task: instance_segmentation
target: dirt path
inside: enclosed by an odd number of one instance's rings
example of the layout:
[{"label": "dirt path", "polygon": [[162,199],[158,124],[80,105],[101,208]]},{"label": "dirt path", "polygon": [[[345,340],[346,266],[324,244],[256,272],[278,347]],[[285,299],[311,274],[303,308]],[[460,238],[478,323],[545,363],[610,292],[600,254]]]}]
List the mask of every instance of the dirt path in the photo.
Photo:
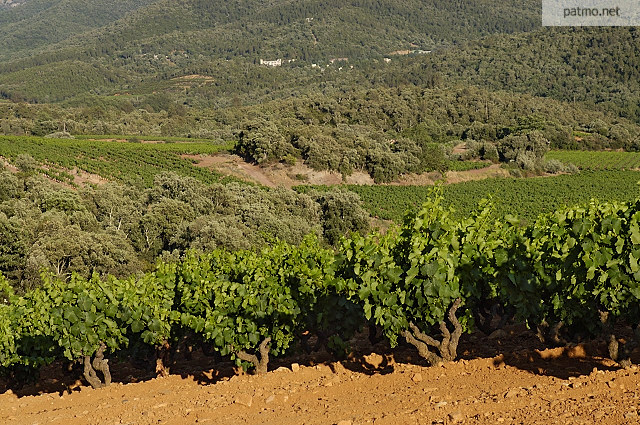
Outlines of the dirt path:
[{"label": "dirt path", "polygon": [[198,161],[194,164],[199,167],[208,168],[222,174],[229,175],[248,181],[270,187],[282,186],[290,188],[301,184],[338,185],[343,183],[352,184],[373,184],[373,180],[368,174],[361,172],[355,172],[343,180],[342,174],[335,172],[314,170],[304,164],[300,161],[294,165],[276,164],[265,166],[260,166],[248,163],[238,156],[230,154],[218,154],[216,155],[182,155],[182,157]]},{"label": "dirt path", "polygon": [[[294,165],[275,164],[267,166],[259,166],[248,163],[238,156],[229,154],[218,154],[216,155],[182,155],[182,157],[197,161],[196,166],[214,170],[222,174],[234,176],[241,179],[270,187],[282,186],[289,187],[305,184],[324,185],[356,184],[363,185],[373,185],[374,181],[367,173],[356,171],[344,178],[337,172],[313,170],[300,161]],[[486,168],[463,171],[448,171],[445,176],[445,183],[449,184],[495,177],[504,177],[509,175],[508,171],[500,167],[500,164],[493,164]],[[432,185],[443,178],[439,172],[430,172],[419,174],[406,174],[389,184],[396,185]]]},{"label": "dirt path", "polygon": [[[390,351],[378,349],[339,363],[321,363],[300,359],[301,364],[288,362],[273,365],[274,370],[263,376],[240,375],[216,378],[213,371],[201,372],[178,369],[178,374],[137,383],[116,383],[105,389],[75,388],[72,392],[46,393],[35,396],[19,396],[11,392],[0,395],[0,423],[21,425],[46,424],[82,425],[96,424],[337,424],[341,425],[376,424],[640,424],[640,371],[637,366],[622,370],[612,362],[599,356],[600,346],[540,350],[531,332],[514,328],[494,338],[467,336],[461,348],[462,360],[439,367],[426,367],[408,347]],[[24,390],[26,394],[37,392],[37,387]]]},{"label": "dirt path", "polygon": [[491,164],[489,167],[464,171],[448,171],[446,174],[446,184],[453,184],[468,181],[479,180],[497,177],[507,177],[510,175],[508,170],[501,167],[501,164]]},{"label": "dirt path", "polygon": [[196,166],[198,167],[214,169],[218,172],[236,177],[270,187],[276,187],[276,184],[269,179],[260,169],[260,167],[247,163],[238,156],[229,154],[207,155],[186,155],[180,155],[184,158],[196,160]]}]

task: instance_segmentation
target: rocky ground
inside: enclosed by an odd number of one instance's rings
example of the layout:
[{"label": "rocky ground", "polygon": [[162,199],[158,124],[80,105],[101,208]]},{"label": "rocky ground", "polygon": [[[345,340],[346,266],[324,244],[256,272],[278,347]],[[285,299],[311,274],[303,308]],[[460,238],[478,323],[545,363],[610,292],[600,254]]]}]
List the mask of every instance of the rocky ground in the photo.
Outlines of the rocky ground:
[{"label": "rocky ground", "polygon": [[267,375],[255,376],[235,372],[229,363],[213,364],[211,359],[201,355],[188,362],[178,362],[166,378],[144,378],[144,372],[128,364],[114,363],[112,367],[117,382],[106,388],[94,390],[62,373],[61,364],[46,370],[37,383],[18,389],[15,382],[4,382],[0,390],[0,424],[63,424],[67,425],[114,424],[375,424],[640,424],[640,369],[636,366],[624,369],[604,357],[604,344],[594,343],[563,348],[546,349],[524,327],[514,326],[487,337],[480,334],[467,335],[460,347],[461,360],[438,367],[427,367],[408,346],[392,350],[382,344],[373,347],[362,344],[350,358],[341,362],[323,361],[322,355],[273,361]]}]

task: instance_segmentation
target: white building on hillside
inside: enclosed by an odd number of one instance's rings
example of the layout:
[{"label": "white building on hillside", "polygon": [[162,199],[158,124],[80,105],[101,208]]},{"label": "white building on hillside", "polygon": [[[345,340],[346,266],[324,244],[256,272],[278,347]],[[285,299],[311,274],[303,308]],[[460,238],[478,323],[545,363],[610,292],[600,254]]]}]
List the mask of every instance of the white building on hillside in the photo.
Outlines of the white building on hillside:
[{"label": "white building on hillside", "polygon": [[274,61],[260,59],[260,64],[263,65],[275,67],[281,66],[282,64],[282,59],[272,60]]}]

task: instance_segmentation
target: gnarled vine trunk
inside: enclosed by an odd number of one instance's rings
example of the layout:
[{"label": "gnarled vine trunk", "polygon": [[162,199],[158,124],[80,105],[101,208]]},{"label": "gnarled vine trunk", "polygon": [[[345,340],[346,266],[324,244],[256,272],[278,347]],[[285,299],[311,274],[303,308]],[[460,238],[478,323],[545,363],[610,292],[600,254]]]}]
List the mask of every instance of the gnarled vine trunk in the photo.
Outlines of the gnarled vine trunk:
[{"label": "gnarled vine trunk", "polygon": [[631,365],[631,353],[638,343],[640,335],[640,330],[637,325],[633,326],[634,336],[631,340],[621,344],[614,332],[615,321],[610,318],[609,312],[600,311],[600,319],[603,326],[603,332],[606,340],[610,358],[619,363],[622,367],[627,367]]},{"label": "gnarled vine trunk", "polygon": [[162,345],[156,348],[156,365],[155,372],[158,377],[165,377],[169,376],[170,364],[170,346],[168,342],[164,341]]},{"label": "gnarled vine trunk", "polygon": [[260,358],[255,354],[249,354],[244,351],[238,351],[235,353],[238,358],[244,361],[250,362],[254,365],[256,374],[262,374],[267,373],[268,368],[270,345],[271,339],[272,338],[268,337],[264,340],[263,340],[259,346],[259,350]]},{"label": "gnarled vine trunk", "polygon": [[[418,351],[421,357],[425,358],[431,365],[436,365],[445,362],[453,361],[457,356],[457,348],[462,332],[462,327],[455,314],[461,304],[461,300],[459,297],[453,304],[450,309],[448,315],[449,322],[454,326],[453,333],[449,330],[445,321],[441,321],[439,325],[442,336],[442,341],[438,341],[419,330],[415,324],[410,323],[410,330],[405,330],[402,334],[406,341],[415,347]],[[440,354],[429,350],[430,346],[436,348]]]},{"label": "gnarled vine trunk", "polygon": [[[104,359],[104,351],[106,350],[106,346],[103,342],[95,354],[93,361],[92,361],[90,356],[84,356],[84,376],[88,383],[94,388],[101,388],[111,384],[111,376],[108,364],[108,359]],[[99,378],[97,371],[101,372],[103,376],[103,381]]]}]

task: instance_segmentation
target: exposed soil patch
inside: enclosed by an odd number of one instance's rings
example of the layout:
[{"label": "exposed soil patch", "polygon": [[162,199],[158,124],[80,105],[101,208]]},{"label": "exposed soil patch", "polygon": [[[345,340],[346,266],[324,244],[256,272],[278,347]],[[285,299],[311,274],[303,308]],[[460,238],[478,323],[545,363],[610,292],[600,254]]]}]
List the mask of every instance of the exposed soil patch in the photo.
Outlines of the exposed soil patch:
[{"label": "exposed soil patch", "polygon": [[367,173],[356,171],[345,178],[339,173],[328,171],[316,171],[300,162],[294,165],[279,164],[272,164],[265,166],[260,166],[248,163],[238,156],[230,154],[220,154],[216,155],[182,155],[183,158],[193,159],[197,161],[196,166],[212,169],[220,173],[234,176],[241,179],[271,187],[282,186],[290,188],[294,186],[306,184],[320,185],[357,184],[374,184],[373,180]]},{"label": "exposed soil patch", "polygon": [[172,80],[199,80],[210,81],[214,81],[213,77],[196,74],[190,74],[192,75],[188,75],[172,78]]},{"label": "exposed soil patch", "polygon": [[501,164],[493,164],[488,167],[464,171],[448,171],[446,174],[446,184],[453,184],[468,181],[499,177],[509,177],[510,175],[508,170],[501,168]]},{"label": "exposed soil patch", "polygon": [[457,154],[461,155],[469,151],[466,142],[462,142],[464,143],[460,143],[453,148],[452,151],[453,154]]},{"label": "exposed soil patch", "polygon": [[260,167],[247,163],[238,156],[229,154],[209,155],[191,155],[183,154],[182,158],[196,160],[195,166],[205,168],[212,169],[222,174],[230,175],[246,181],[257,183],[270,187],[274,187],[277,185],[269,179],[262,171]]},{"label": "exposed soil patch", "polygon": [[74,182],[78,185],[83,186],[88,184],[92,184],[99,185],[109,183],[109,180],[95,174],[89,173],[85,171],[74,168],[68,172],[74,177]]},{"label": "exposed soil patch", "polygon": [[393,350],[380,346],[358,347],[359,352],[344,362],[322,362],[320,357],[291,359],[271,365],[272,371],[263,376],[239,375],[229,376],[230,365],[223,374],[218,364],[215,370],[202,359],[199,371],[194,364],[173,368],[175,375],[134,383],[122,383],[123,377],[132,369],[114,364],[115,375],[122,381],[105,388],[96,390],[83,386],[60,392],[47,392],[46,387],[56,386],[54,377],[40,382],[40,386],[0,395],[0,423],[22,425],[38,423],[73,425],[104,424],[320,424],[580,424],[636,424],[640,422],[640,371],[636,365],[624,370],[602,356],[603,345],[594,344],[569,348],[543,349],[530,331],[513,325],[490,338],[479,334],[465,336],[460,349],[462,360],[439,367],[426,367],[411,349],[403,347]]},{"label": "exposed soil patch", "polygon": [[[346,184],[371,185],[376,184],[367,172],[355,171],[349,176],[343,177],[340,173],[329,171],[316,171],[301,162],[292,165],[288,165],[279,163],[266,166],[259,166],[245,162],[240,156],[229,154],[219,154],[217,155],[182,155],[182,157],[197,161],[196,166],[212,169],[219,173],[233,176],[243,180],[260,184],[271,187],[281,186],[288,187],[307,184],[316,185],[333,185]],[[506,177],[510,174],[498,164],[493,164],[487,168],[464,171],[449,171],[444,175],[446,184],[496,177]],[[443,178],[442,174],[437,172],[430,172],[419,174],[405,174],[389,184],[396,185],[432,185]]]}]

